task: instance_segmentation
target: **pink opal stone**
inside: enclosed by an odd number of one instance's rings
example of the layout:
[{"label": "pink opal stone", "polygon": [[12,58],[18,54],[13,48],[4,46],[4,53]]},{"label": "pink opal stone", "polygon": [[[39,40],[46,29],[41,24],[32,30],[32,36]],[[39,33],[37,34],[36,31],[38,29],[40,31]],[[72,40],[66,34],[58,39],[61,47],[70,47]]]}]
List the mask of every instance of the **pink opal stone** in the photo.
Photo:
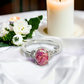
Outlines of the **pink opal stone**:
[{"label": "pink opal stone", "polygon": [[42,66],[43,65],[47,64],[49,59],[48,52],[47,50],[42,48],[43,49],[38,49],[36,53],[36,57],[35,55],[36,59],[37,64]]}]

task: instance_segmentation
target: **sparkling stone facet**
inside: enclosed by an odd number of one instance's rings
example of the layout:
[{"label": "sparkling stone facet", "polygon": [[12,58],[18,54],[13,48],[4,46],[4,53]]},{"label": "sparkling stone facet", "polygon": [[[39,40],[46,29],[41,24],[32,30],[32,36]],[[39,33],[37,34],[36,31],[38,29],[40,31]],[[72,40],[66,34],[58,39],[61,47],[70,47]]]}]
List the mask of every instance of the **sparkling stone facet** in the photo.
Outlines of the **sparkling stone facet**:
[{"label": "sparkling stone facet", "polygon": [[42,66],[43,65],[47,64],[49,59],[48,52],[46,49],[40,48],[42,49],[38,49],[36,53],[36,57],[35,55],[36,59],[37,64]]}]

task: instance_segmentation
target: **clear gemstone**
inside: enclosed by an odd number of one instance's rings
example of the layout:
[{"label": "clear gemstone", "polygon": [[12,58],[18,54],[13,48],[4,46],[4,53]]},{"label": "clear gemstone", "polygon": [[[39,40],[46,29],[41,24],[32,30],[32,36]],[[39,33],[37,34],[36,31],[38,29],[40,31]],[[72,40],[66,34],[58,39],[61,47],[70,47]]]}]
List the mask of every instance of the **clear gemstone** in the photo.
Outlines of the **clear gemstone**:
[{"label": "clear gemstone", "polygon": [[36,60],[37,64],[42,66],[43,65],[47,64],[49,59],[48,52],[46,49],[40,48],[42,49],[38,49],[35,56],[36,58]]}]

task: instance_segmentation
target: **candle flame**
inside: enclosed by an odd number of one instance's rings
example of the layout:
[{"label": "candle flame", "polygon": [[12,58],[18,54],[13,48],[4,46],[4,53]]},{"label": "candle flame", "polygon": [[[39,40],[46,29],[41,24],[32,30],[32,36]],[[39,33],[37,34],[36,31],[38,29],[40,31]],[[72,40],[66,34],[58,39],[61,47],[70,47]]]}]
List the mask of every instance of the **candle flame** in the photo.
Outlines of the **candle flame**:
[{"label": "candle flame", "polygon": [[15,16],[13,17],[12,17],[8,20],[11,21],[16,21],[20,19],[20,17]]},{"label": "candle flame", "polygon": [[15,20],[18,18],[14,17]]}]

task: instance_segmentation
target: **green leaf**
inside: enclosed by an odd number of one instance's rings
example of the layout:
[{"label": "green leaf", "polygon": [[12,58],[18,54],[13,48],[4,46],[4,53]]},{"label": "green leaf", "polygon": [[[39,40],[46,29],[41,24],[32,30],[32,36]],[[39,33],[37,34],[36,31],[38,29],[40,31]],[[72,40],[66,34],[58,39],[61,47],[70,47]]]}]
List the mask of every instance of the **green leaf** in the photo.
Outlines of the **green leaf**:
[{"label": "green leaf", "polygon": [[0,41],[2,41],[2,37],[0,37]]},{"label": "green leaf", "polygon": [[27,19],[24,20],[27,21]]},{"label": "green leaf", "polygon": [[2,37],[2,42],[7,43],[9,45],[13,45],[12,40],[12,39],[15,34],[15,32],[13,31],[9,31],[9,33]]},{"label": "green leaf", "polygon": [[6,31],[11,31],[9,29],[5,28]]},{"label": "green leaf", "polygon": [[43,17],[41,14],[40,16],[33,18],[32,17],[29,21],[26,19],[24,20],[28,22],[28,25],[32,25],[32,29],[31,29],[29,34],[28,34],[24,37],[23,38],[23,39],[32,38],[32,35],[34,31],[38,29],[40,22],[41,19],[42,21]]},{"label": "green leaf", "polygon": [[[35,17],[37,18],[31,18],[28,23],[30,25],[34,26],[39,25],[40,21],[39,18]],[[38,28],[33,27],[36,29]]]},{"label": "green leaf", "polygon": [[9,24],[12,26],[14,26],[14,24],[12,23]]},{"label": "green leaf", "polygon": [[41,20],[43,19],[43,16],[41,15],[37,17]]},{"label": "green leaf", "polygon": [[16,37],[14,38],[15,42],[19,40],[19,37]]},{"label": "green leaf", "polygon": [[3,42],[0,42],[0,47],[5,47],[9,46],[9,45]]}]

